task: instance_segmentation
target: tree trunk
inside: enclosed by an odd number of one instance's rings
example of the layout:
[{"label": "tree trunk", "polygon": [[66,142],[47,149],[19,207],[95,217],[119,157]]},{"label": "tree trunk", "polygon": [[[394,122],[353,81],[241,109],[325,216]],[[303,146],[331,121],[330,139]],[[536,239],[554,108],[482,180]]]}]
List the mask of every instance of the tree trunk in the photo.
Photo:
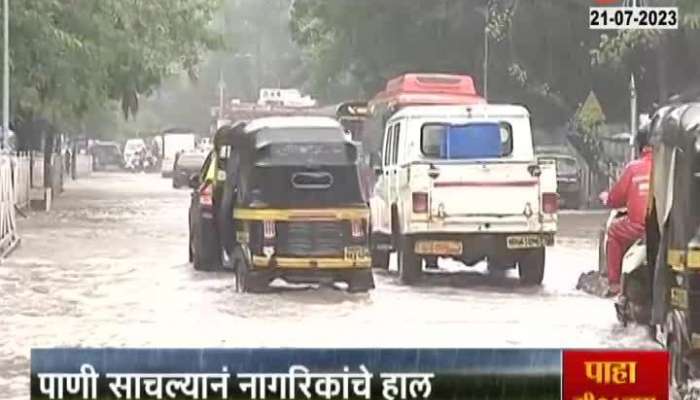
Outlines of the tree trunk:
[{"label": "tree trunk", "polygon": [[43,132],[44,140],[43,148],[44,158],[44,188],[52,188],[52,175],[51,160],[53,152],[55,135],[53,131]]}]

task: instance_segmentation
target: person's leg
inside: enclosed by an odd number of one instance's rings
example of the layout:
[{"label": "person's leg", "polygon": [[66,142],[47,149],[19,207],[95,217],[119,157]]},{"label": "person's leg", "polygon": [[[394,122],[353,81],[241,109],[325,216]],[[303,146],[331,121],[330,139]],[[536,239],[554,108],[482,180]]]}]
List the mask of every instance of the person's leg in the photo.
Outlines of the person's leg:
[{"label": "person's leg", "polygon": [[625,253],[631,246],[637,240],[643,235],[643,226],[630,222],[626,217],[617,221],[613,222],[608,231],[608,236],[606,244],[608,279],[612,292],[619,291],[622,262]]}]

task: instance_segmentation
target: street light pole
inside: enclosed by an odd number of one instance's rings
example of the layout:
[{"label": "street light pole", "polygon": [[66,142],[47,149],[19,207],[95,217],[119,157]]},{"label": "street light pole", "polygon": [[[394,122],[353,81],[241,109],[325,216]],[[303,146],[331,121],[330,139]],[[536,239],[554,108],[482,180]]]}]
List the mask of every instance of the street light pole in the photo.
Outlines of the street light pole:
[{"label": "street light pole", "polygon": [[485,15],[484,41],[484,62],[483,66],[484,84],[484,99],[488,100],[488,70],[489,48],[488,30],[489,22],[489,17],[488,10],[486,10]]},{"label": "street light pole", "polygon": [[630,77],[630,82],[629,86],[630,94],[630,126],[631,136],[630,140],[631,150],[631,159],[634,159],[636,155],[635,143],[638,133],[638,117],[637,92],[635,78],[633,72]]},{"label": "street light pole", "polygon": [[3,109],[2,132],[2,137],[0,141],[0,147],[5,150],[7,137],[9,130],[9,102],[10,98],[9,85],[9,11],[9,0],[3,0],[3,8],[4,30],[3,40],[4,44],[3,61]]},{"label": "street light pole", "polygon": [[225,83],[223,79],[223,71],[224,70],[220,69],[220,75],[218,84],[219,92],[219,118],[222,119],[223,117],[224,101],[225,93],[224,95],[225,87]]}]

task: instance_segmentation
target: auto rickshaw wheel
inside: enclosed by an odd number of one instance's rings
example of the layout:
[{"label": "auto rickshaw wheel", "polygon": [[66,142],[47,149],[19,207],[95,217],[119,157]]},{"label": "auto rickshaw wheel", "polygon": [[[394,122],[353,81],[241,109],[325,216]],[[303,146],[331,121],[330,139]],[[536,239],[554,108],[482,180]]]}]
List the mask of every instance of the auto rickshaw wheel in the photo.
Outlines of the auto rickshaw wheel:
[{"label": "auto rickshaw wheel", "polygon": [[240,293],[264,293],[269,287],[269,280],[265,277],[252,271],[250,267],[250,260],[241,250],[237,250],[237,255],[234,261],[236,281],[235,286],[236,291]]},{"label": "auto rickshaw wheel", "polygon": [[530,250],[519,260],[518,265],[519,277],[521,284],[528,286],[533,286],[540,285],[543,281],[545,266],[545,250],[544,246],[536,249]]},{"label": "auto rickshaw wheel", "polygon": [[390,252],[386,250],[380,250],[374,249],[371,254],[372,264],[372,268],[379,269],[388,269],[390,260]]},{"label": "auto rickshaw wheel", "polygon": [[405,284],[410,285],[417,283],[422,278],[422,259],[415,254],[414,249],[414,241],[410,236],[402,235],[399,241],[398,256],[398,265],[400,281]]},{"label": "auto rickshaw wheel", "polygon": [[372,289],[376,288],[375,287],[372,271],[371,269],[363,269],[352,273],[347,282],[348,286],[348,292],[353,293],[365,293]]}]

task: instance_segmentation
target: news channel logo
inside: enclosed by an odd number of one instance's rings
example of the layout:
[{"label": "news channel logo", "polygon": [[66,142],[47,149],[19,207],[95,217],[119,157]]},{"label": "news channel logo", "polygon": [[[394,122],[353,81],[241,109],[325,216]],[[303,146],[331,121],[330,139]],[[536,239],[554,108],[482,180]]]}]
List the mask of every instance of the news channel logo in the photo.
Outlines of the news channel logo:
[{"label": "news channel logo", "polygon": [[679,11],[678,7],[672,6],[649,6],[646,0],[593,0],[593,6],[589,7],[589,25],[590,29],[601,30],[638,30],[642,29],[653,30],[671,30],[678,29],[679,17]]}]

